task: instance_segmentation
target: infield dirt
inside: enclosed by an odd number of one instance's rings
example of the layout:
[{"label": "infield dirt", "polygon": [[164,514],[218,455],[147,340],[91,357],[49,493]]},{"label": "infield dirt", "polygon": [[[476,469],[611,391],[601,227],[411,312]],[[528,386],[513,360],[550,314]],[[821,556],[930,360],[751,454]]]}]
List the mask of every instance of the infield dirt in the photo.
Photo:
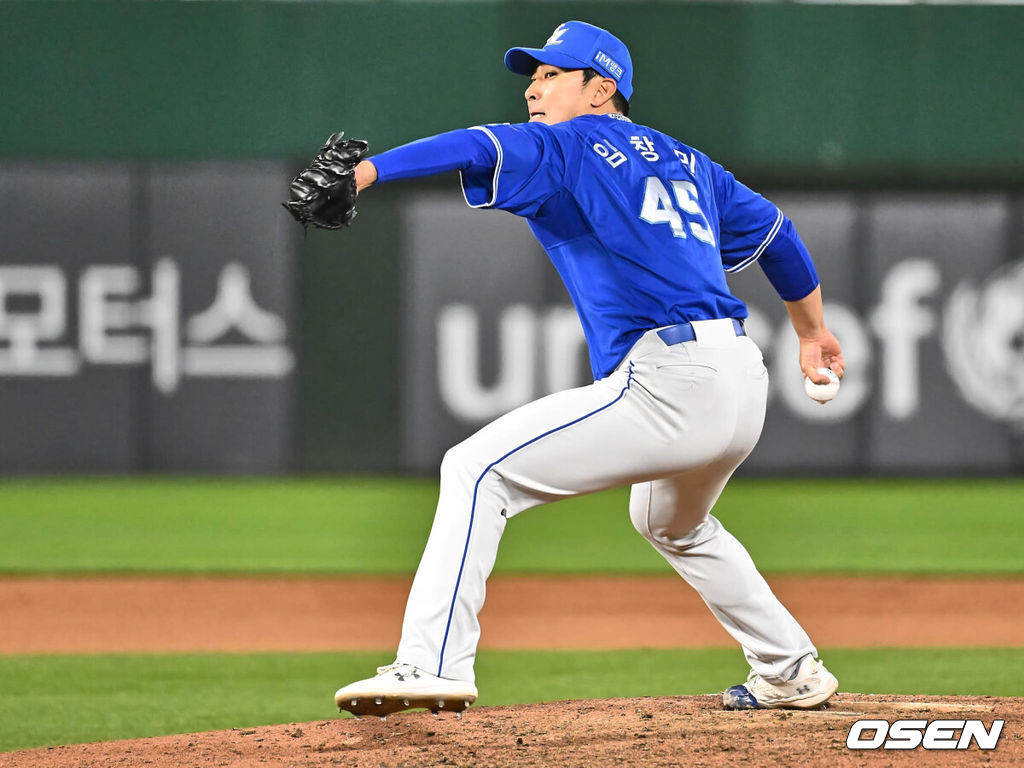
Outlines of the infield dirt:
[{"label": "infield dirt", "polygon": [[[167,737],[56,747],[0,754],[0,768],[212,767],[343,766],[350,768],[404,768],[412,766],[462,766],[466,768],[585,766],[830,766],[835,765],[1024,766],[1024,698],[920,697],[840,694],[823,711],[726,712],[717,696],[623,699],[470,708],[463,718],[419,712],[356,721],[350,718]],[[88,577],[14,578],[0,580],[0,653],[380,649],[396,645],[409,579]],[[699,598],[678,579],[671,577],[500,577],[489,583],[488,604],[481,616],[484,648],[592,648],[733,646]],[[771,586],[822,647],[1024,645],[1024,614],[1006,607],[1024,604],[1024,580],[989,578],[846,578],[771,577]],[[993,751],[855,751],[845,745],[852,722],[861,719],[955,719],[1006,720],[999,746]],[[359,616],[360,633],[338,632],[341,621],[351,630],[351,616]]]},{"label": "infield dirt", "polygon": [[[435,717],[426,712],[395,714],[383,722],[376,718],[344,719],[98,744],[79,745],[0,754],[0,768],[75,768],[193,766],[197,768],[290,767],[405,768],[427,766],[478,768],[603,768],[610,766],[678,767],[761,766],[976,766],[1012,766],[1024,764],[1023,700],[961,697],[943,699],[839,694],[825,710],[805,712],[789,711],[724,712],[717,696],[577,701],[472,709],[460,720],[449,714]],[[995,750],[980,751],[976,745],[965,751],[858,751],[847,749],[846,740],[852,722],[861,719],[982,719],[988,727],[994,719],[1006,720],[1002,736]]]},{"label": "infield dirt", "polygon": [[[411,578],[130,577],[20,578],[0,578],[0,653],[378,650],[396,647]],[[481,648],[512,650],[707,647],[737,647],[693,590],[673,574],[661,577],[503,576],[489,580],[487,603],[481,615]],[[820,647],[911,646],[1024,646],[1024,612],[1007,607],[1024,605],[1024,578],[770,577],[771,587]]]}]

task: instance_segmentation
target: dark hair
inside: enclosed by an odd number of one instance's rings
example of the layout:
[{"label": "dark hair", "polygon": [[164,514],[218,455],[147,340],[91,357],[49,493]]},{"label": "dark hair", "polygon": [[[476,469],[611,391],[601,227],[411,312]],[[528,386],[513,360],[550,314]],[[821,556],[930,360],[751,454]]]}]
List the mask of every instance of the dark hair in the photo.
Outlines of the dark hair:
[{"label": "dark hair", "polygon": [[[614,108],[625,116],[629,116],[629,103],[621,93],[617,89],[612,98],[612,104]],[[593,68],[582,69],[584,85],[600,74]]]}]

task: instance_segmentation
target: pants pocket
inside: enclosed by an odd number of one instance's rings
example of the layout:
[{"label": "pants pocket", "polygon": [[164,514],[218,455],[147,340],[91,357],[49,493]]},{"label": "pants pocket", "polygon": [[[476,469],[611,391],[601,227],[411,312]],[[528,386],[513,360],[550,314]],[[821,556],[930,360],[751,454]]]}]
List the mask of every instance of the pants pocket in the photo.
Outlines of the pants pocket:
[{"label": "pants pocket", "polygon": [[665,383],[671,386],[673,390],[689,391],[711,382],[719,375],[719,370],[707,364],[688,363],[684,364],[673,363],[658,366],[655,370],[658,377],[664,377]]}]

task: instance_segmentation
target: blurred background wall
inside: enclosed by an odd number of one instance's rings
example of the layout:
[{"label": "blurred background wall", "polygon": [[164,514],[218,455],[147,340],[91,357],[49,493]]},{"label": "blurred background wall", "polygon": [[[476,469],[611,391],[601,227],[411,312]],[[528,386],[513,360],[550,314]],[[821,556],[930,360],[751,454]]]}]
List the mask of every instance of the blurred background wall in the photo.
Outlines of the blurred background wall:
[{"label": "blurred background wall", "polygon": [[560,22],[577,17],[610,28],[630,45],[636,72],[631,116],[702,150],[774,200],[793,219],[820,265],[830,324],[844,344],[850,371],[838,400],[821,408],[803,396],[784,310],[755,266],[731,283],[752,310],[749,330],[765,351],[774,383],[763,441],[743,469],[750,474],[1021,474],[1024,466],[1024,121],[1024,8],[1012,5],[617,2],[237,2],[1,2],[0,29],[0,472],[148,472],[433,471],[446,447],[519,402],[588,381],[579,327],[563,289],[522,222],[507,214],[466,209],[455,177],[376,188],[361,201],[359,218],[348,232],[304,233],[280,207],[289,181],[333,130],[366,138],[377,151],[430,134],[481,123],[522,120],[524,80],[505,71],[501,56],[510,45],[540,45]]}]

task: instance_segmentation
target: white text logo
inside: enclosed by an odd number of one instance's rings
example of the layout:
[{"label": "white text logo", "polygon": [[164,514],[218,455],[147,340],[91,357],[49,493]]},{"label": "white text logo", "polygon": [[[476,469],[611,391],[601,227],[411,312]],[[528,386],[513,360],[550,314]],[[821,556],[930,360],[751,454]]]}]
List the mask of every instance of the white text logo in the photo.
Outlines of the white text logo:
[{"label": "white text logo", "polygon": [[994,720],[988,729],[981,720],[898,720],[891,723],[885,720],[858,720],[853,724],[847,738],[848,749],[869,750],[881,749],[890,750],[911,750],[920,747],[927,750],[967,750],[973,740],[981,750],[995,749],[1001,734],[1005,720]]},{"label": "white text logo", "polygon": [[562,37],[568,30],[567,25],[560,25],[545,42],[545,46],[561,44],[563,42]]},{"label": "white text logo", "polygon": [[[234,261],[221,267],[212,303],[196,314],[183,317],[180,268],[173,259],[164,255],[156,261],[148,278],[149,296],[144,292],[145,275],[134,265],[87,265],[78,276],[77,293],[69,288],[67,276],[59,265],[0,265],[0,377],[75,377],[85,365],[122,366],[150,363],[154,388],[166,396],[175,393],[183,377],[228,378],[282,378],[290,373],[295,362],[286,342],[287,329],[283,318],[256,305],[247,266]],[[77,321],[78,345],[74,346],[72,318]],[[70,310],[77,302],[77,316]]]},{"label": "white text logo", "polygon": [[947,368],[963,397],[975,408],[991,418],[1010,423],[1024,433],[1024,259],[1013,263],[987,277],[978,287],[971,281],[964,281],[956,287],[949,300],[943,328],[942,342],[946,353]]},{"label": "white text logo", "polygon": [[594,60],[598,65],[602,67],[617,80],[622,78],[623,72],[623,67],[605,53],[599,50],[595,55]]}]

